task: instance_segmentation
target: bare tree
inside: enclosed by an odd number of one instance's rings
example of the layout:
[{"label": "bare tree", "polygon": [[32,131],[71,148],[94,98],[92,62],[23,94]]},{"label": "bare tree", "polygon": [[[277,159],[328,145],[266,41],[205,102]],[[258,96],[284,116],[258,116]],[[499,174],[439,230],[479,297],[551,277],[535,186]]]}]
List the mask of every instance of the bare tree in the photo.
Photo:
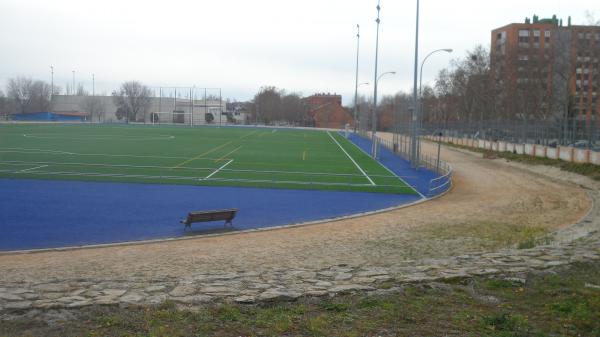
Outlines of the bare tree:
[{"label": "bare tree", "polygon": [[585,11],[586,23],[587,25],[598,26],[600,26],[600,19],[596,19],[595,14],[595,12],[592,12],[588,10]]},{"label": "bare tree", "polygon": [[7,100],[2,90],[0,90],[0,116],[6,115],[8,114],[7,109]]},{"label": "bare tree", "polygon": [[254,114],[255,120],[259,121],[266,124],[281,120],[282,100],[281,102],[282,91],[273,86],[267,86],[261,88],[254,98],[255,109]]},{"label": "bare tree", "polygon": [[85,88],[83,84],[78,82],[75,94],[77,96],[89,96],[89,92],[85,90]]},{"label": "bare tree", "polygon": [[490,64],[489,51],[482,46],[476,46],[472,51],[468,52],[466,56],[462,59],[453,61],[451,69],[444,70],[439,73],[437,78],[435,87],[437,100],[444,98],[442,102],[432,102],[430,108],[436,108],[436,105],[444,104],[443,110],[445,118],[472,122],[478,120],[480,121],[493,115],[494,97],[494,86],[490,74]]},{"label": "bare tree", "polygon": [[282,106],[282,119],[292,124],[304,126],[306,124],[307,112],[307,108],[303,101],[301,95],[296,93],[293,93],[282,96],[281,100]]},{"label": "bare tree", "polygon": [[15,105],[15,109],[20,113],[35,112],[48,111],[50,107],[50,85],[42,81],[34,81],[30,78],[20,77],[13,79],[9,79],[7,87],[8,96]]},{"label": "bare tree", "polygon": [[106,109],[104,102],[98,97],[92,96],[86,96],[83,101],[80,107],[83,111],[90,113],[90,119],[93,121],[95,117],[99,123],[103,120]]},{"label": "bare tree", "polygon": [[128,122],[131,120],[136,121],[145,116],[149,107],[151,98],[151,92],[148,87],[136,81],[130,81],[122,84],[119,91],[113,91],[112,95],[115,104],[118,108],[117,113],[117,118],[121,119],[124,118]]}]

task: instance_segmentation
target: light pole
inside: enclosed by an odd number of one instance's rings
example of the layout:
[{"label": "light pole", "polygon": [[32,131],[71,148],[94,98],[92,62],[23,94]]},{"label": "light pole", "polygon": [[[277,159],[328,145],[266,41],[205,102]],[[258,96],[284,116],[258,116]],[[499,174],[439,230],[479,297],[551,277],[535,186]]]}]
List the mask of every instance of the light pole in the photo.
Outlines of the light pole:
[{"label": "light pole", "polygon": [[378,46],[379,36],[380,14],[380,1],[378,0],[378,4],[376,8],[377,10],[377,17],[376,21],[377,25],[376,34],[376,45],[375,56],[374,79],[374,100],[373,104],[372,133],[371,137],[372,141],[372,148],[371,155],[375,158],[375,153],[376,147],[375,143],[376,125],[376,118],[377,96],[378,69]]},{"label": "light pole", "polygon": [[92,96],[95,96],[95,74],[92,74]]},{"label": "light pole", "polygon": [[[360,114],[361,116],[361,114],[359,106],[358,107],[357,97],[355,97],[355,107],[357,119],[355,119],[355,133],[356,131],[356,123],[358,123],[359,131],[361,131],[366,130],[363,128],[367,125],[362,125]],[[369,85],[369,82],[365,82],[357,85],[357,92],[359,87],[365,85]]]},{"label": "light pole", "polygon": [[75,87],[75,72],[76,71],[72,70],[72,86],[73,94],[74,96],[76,92]]},{"label": "light pole", "polygon": [[[418,139],[423,117],[423,112],[422,91],[422,87],[423,67],[428,58],[432,55],[438,52],[443,52],[452,53],[454,49],[448,48],[438,49],[431,52],[424,58],[421,64],[420,69],[419,76],[420,74],[419,83],[418,103],[417,120],[416,137]],[[417,152],[416,150],[417,162],[418,162],[420,158],[420,142],[421,141],[417,140]]]},{"label": "light pole", "polygon": [[372,152],[371,154],[373,158],[376,158],[377,152],[377,147],[375,139],[376,135],[377,121],[377,101],[376,97],[378,84],[379,80],[384,76],[390,74],[392,75],[397,73],[394,71],[389,71],[391,72],[386,72],[382,73],[379,77],[376,78],[375,83],[375,90],[374,101],[372,119],[373,119],[372,134]]},{"label": "light pole", "polygon": [[419,35],[419,0],[417,0],[416,19],[415,51],[414,66],[413,100],[412,115],[411,119],[412,123],[412,133],[411,142],[410,157],[411,165],[414,169],[419,167],[419,160],[417,152],[418,131],[417,122],[417,106],[418,102],[417,93],[418,57]]},{"label": "light pole", "polygon": [[54,93],[54,81],[53,77],[54,73],[54,67],[52,66],[50,66],[51,70],[51,86],[50,101],[52,105],[52,101]]},{"label": "light pole", "polygon": [[357,126],[358,109],[357,105],[358,87],[359,86],[358,81],[359,58],[360,34],[360,27],[358,23],[357,25],[357,47],[356,62],[355,83],[355,88],[354,109],[354,131],[356,134]]}]

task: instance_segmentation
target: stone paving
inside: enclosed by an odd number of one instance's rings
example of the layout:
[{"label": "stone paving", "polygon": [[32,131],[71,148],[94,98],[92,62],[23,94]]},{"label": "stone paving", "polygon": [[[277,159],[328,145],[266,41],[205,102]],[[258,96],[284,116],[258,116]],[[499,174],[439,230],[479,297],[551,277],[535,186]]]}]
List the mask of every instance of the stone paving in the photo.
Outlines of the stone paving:
[{"label": "stone paving", "polygon": [[368,292],[383,293],[407,283],[441,281],[451,279],[490,275],[499,275],[519,277],[532,270],[545,270],[575,262],[595,260],[600,259],[600,210],[597,205],[600,200],[600,191],[588,191],[595,205],[589,214],[577,224],[554,233],[548,244],[528,249],[506,249],[494,252],[485,252],[462,255],[446,259],[399,261],[395,264],[386,266],[338,265],[316,270],[304,269],[279,269],[262,272],[242,271],[231,273],[218,272],[197,274],[184,278],[168,277],[150,280],[138,279],[134,276],[127,279],[58,279],[41,283],[21,282],[0,284],[0,318],[9,319],[16,312],[39,311],[45,309],[77,308],[94,305],[133,304],[158,304],[169,299],[183,306],[194,306],[214,302],[254,303],[268,301],[290,301],[303,297],[331,296],[356,292]]}]

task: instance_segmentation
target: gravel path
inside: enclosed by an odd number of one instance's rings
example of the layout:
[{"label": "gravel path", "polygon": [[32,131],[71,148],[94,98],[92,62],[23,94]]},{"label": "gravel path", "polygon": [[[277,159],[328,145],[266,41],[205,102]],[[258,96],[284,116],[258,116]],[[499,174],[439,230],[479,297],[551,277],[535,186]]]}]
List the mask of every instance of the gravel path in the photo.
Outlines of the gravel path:
[{"label": "gravel path", "polygon": [[[527,167],[498,160],[487,160],[468,152],[444,148],[441,155],[455,168],[454,189],[444,197],[411,207],[364,217],[302,227],[160,243],[39,253],[0,255],[0,314],[22,309],[79,307],[95,304],[132,303],[157,303],[168,298],[184,305],[193,305],[218,300],[233,300],[239,302],[294,299],[300,296],[318,296],[357,291],[383,291],[392,284],[496,273],[517,273],[532,269],[549,268],[574,261],[599,258],[600,215],[596,207],[576,226],[567,227],[580,220],[591,208],[590,197],[600,201],[597,182],[546,167]],[[512,249],[511,233],[532,228],[558,232],[551,245],[527,249]],[[430,144],[424,144],[425,150],[434,151]]]}]

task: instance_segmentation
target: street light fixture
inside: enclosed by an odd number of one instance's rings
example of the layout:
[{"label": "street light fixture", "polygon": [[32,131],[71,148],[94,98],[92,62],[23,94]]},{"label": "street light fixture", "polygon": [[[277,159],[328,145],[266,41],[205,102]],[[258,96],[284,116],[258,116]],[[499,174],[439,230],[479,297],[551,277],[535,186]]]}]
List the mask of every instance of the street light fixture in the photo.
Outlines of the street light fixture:
[{"label": "street light fixture", "polygon": [[422,86],[423,68],[425,63],[429,57],[438,52],[452,53],[454,49],[448,48],[438,49],[431,52],[424,58],[421,64],[420,69],[419,89],[417,111],[416,110],[417,119],[416,138],[417,151],[416,152],[416,162],[419,163],[420,159],[420,145],[419,134],[422,122],[423,114],[422,90]]},{"label": "street light fixture", "polygon": [[376,158],[377,154],[377,147],[375,137],[376,137],[377,123],[377,93],[378,83],[380,79],[384,76],[389,74],[393,75],[397,73],[395,71],[391,71],[389,72],[385,72],[380,75],[376,78],[374,91],[375,93],[374,98],[372,120],[372,149],[371,154],[373,158]]}]

